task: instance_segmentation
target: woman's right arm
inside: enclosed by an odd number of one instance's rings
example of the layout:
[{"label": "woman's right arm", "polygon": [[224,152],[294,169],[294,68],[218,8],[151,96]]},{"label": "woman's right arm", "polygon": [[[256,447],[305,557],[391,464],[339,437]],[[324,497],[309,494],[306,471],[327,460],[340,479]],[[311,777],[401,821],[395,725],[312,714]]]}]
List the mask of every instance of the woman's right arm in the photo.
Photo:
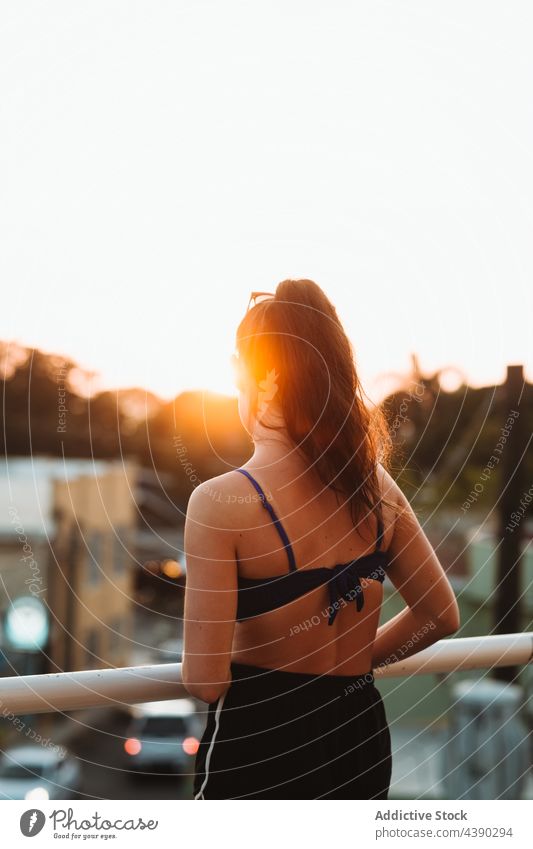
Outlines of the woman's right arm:
[{"label": "woman's right arm", "polygon": [[449,580],[405,495],[389,474],[382,468],[384,495],[396,504],[396,513],[393,534],[388,550],[390,554],[390,564],[387,569],[387,575],[406,603],[405,609],[378,628],[373,648],[372,668],[402,659],[416,653],[444,637],[457,631],[460,625],[460,617],[457,601]]}]

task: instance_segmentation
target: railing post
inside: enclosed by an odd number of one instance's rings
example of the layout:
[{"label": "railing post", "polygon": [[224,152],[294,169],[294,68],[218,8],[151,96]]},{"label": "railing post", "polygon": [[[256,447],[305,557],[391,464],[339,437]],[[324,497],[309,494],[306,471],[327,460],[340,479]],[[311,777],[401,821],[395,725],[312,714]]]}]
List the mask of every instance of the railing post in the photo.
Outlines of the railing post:
[{"label": "railing post", "polygon": [[[505,439],[502,458],[500,491],[498,541],[498,559],[494,611],[494,631],[499,634],[520,632],[522,628],[520,595],[521,591],[520,567],[522,530],[522,521],[516,527],[512,527],[512,515],[519,507],[524,488],[523,483],[526,451],[525,430],[525,386],[522,365],[508,365],[507,376],[504,386],[502,426]],[[502,667],[494,671],[495,678],[509,682],[515,680],[518,674],[518,667]]]}]

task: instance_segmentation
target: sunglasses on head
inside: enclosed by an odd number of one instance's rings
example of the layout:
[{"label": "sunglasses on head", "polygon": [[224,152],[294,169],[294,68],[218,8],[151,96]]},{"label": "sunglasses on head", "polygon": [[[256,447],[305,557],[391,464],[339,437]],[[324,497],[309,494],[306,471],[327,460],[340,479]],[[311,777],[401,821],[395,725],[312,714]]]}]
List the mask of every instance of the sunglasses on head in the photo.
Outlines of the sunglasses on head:
[{"label": "sunglasses on head", "polygon": [[252,292],[247,306],[247,311],[248,311],[259,303],[263,302],[263,301],[272,299],[276,296],[272,293],[266,292]]}]

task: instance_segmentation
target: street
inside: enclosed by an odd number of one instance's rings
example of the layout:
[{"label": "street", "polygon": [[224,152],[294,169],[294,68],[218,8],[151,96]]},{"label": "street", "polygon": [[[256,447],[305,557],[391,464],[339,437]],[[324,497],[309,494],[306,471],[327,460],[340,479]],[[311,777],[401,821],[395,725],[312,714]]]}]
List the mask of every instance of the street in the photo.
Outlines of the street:
[{"label": "street", "polygon": [[[127,715],[116,712],[111,722],[107,722],[102,728],[91,730],[71,741],[69,747],[71,753],[80,759],[83,776],[80,798],[111,799],[192,799],[192,775],[182,776],[171,774],[159,774],[155,773],[137,774],[125,770],[123,763],[123,737],[127,722]],[[191,771],[195,758],[191,757]]]}]

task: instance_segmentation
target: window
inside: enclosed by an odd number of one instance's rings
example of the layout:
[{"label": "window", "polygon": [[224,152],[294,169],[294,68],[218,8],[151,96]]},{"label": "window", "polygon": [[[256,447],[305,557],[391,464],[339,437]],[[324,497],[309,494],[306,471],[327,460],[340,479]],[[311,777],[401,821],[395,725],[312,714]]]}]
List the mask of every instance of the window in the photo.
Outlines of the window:
[{"label": "window", "polygon": [[102,532],[95,530],[87,532],[85,540],[88,583],[94,585],[98,584],[101,578],[102,572]]},{"label": "window", "polygon": [[42,765],[37,763],[33,764],[26,764],[11,762],[6,757],[0,764],[0,778],[9,779],[33,779],[45,776],[45,771]]},{"label": "window", "polygon": [[119,639],[122,634],[122,618],[117,616],[110,620],[108,624],[109,629],[110,639],[114,640]]},{"label": "window", "polygon": [[165,716],[154,716],[146,719],[141,730],[141,738],[158,737],[164,738],[168,737],[185,736],[187,732],[187,728],[183,717]]},{"label": "window", "polygon": [[115,574],[120,575],[126,575],[128,566],[130,560],[128,527],[118,526],[114,530],[114,540],[113,563]]},{"label": "window", "polygon": [[86,664],[87,668],[97,668],[102,664],[99,655],[99,634],[95,629],[91,629],[86,635],[85,645],[86,649],[86,655],[87,659]]},{"label": "window", "polygon": [[122,650],[122,619],[119,617],[113,617],[107,624],[107,637],[110,650],[112,656],[119,656]]}]

